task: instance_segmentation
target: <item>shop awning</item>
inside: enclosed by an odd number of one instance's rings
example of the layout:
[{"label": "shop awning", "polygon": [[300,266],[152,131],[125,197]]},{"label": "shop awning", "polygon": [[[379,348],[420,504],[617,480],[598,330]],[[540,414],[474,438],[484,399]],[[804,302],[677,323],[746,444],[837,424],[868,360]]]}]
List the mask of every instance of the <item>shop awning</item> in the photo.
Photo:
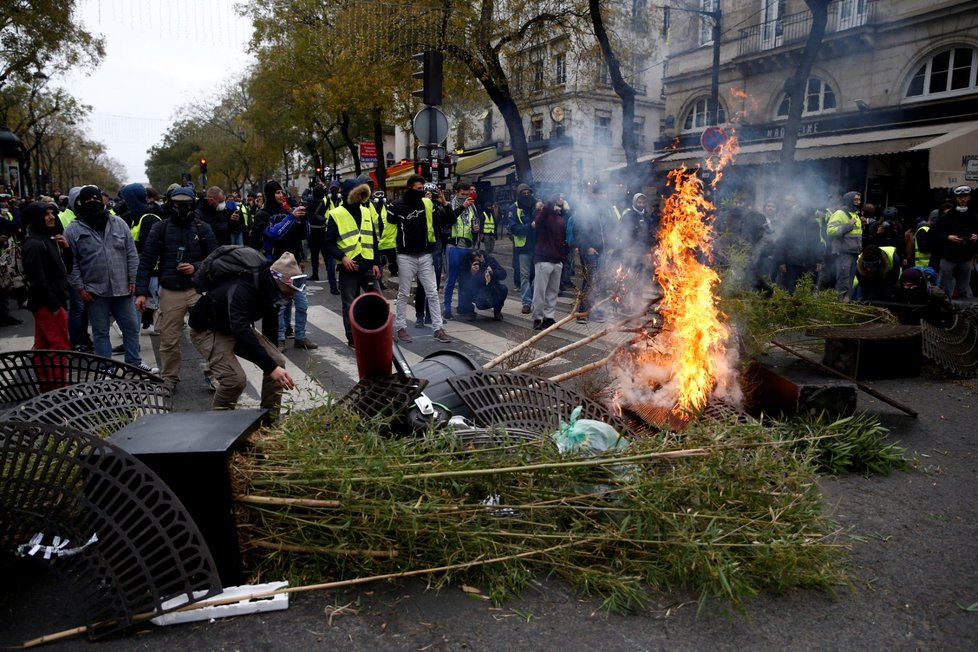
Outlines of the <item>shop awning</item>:
[{"label": "shop awning", "polygon": [[[800,138],[797,143],[795,157],[796,161],[888,154],[908,151],[936,136],[947,134],[952,126],[945,124],[880,130],[822,136],[809,136]],[[735,165],[779,164],[782,145],[781,141],[775,142],[755,143],[742,146],[735,160]],[[656,168],[660,170],[673,168],[683,163],[695,165],[702,162],[706,153],[700,149],[672,153],[657,161]]]},{"label": "shop awning", "polygon": [[[562,146],[550,150],[536,149],[530,151],[530,163],[536,183],[559,183],[567,179],[569,167],[567,156],[570,151],[569,146]],[[505,185],[507,176],[515,173],[515,166],[514,157],[510,155],[474,171],[469,174],[480,181],[487,182],[494,186]]]},{"label": "shop awning", "polygon": [[472,170],[492,162],[500,158],[497,154],[496,147],[493,146],[479,150],[474,150],[461,154],[459,159],[455,165],[454,172],[455,176],[469,176]]},{"label": "shop awning", "polygon": [[[929,169],[930,188],[953,187],[978,180],[978,172],[975,168],[978,154],[978,121],[961,123],[947,133],[911,147],[909,151],[927,151],[929,156],[928,171]],[[972,174],[968,173],[969,162],[971,162]]]},{"label": "shop awning", "polygon": [[[414,163],[409,161],[391,166],[386,169],[386,177],[385,184],[387,189],[396,189],[405,188],[407,179],[414,173]],[[368,173],[373,178],[376,184],[376,173],[372,171]]]}]

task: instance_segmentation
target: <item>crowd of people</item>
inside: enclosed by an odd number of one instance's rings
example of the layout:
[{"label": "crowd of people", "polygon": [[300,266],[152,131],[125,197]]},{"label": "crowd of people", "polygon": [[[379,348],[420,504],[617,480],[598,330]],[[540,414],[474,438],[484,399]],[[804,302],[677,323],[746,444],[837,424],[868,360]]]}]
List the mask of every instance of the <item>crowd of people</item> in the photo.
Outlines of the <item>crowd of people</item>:
[{"label": "crowd of people", "polygon": [[[480,310],[501,321],[510,283],[536,331],[555,324],[558,294],[569,289],[581,294],[578,322],[605,322],[607,310],[640,311],[642,293],[653,281],[653,257],[659,225],[658,197],[635,192],[624,202],[613,201],[602,184],[594,183],[572,203],[560,192],[538,197],[531,185],[519,184],[513,203],[481,205],[474,184],[459,178],[449,192],[415,174],[408,179],[405,191],[392,202],[367,174],[349,179],[317,183],[300,198],[290,197],[276,180],[265,183],[261,193],[228,193],[216,186],[197,193],[190,185],[173,184],[162,195],[138,182],[122,187],[115,200],[95,185],[73,188],[63,197],[21,203],[0,195],[0,250],[19,245],[27,287],[16,299],[35,316],[35,349],[76,350],[107,357],[122,353],[125,362],[161,376],[172,392],[181,382],[181,337],[188,321],[192,341],[205,360],[204,384],[214,392],[213,408],[232,409],[246,387],[239,357],[253,362],[263,370],[262,405],[275,413],[283,390],[294,387],[282,354],[290,338],[297,349],[317,349],[307,331],[307,281],[319,281],[322,261],[330,291],[340,297],[346,342],[355,347],[348,309],[361,292],[381,292],[396,280],[394,339],[408,344],[415,338],[408,326],[408,307],[413,304],[416,330],[430,329],[434,340],[448,344],[447,321],[476,321]],[[843,300],[922,300],[921,288],[939,288],[949,298],[973,297],[978,224],[969,186],[959,186],[927,217],[913,218],[890,206],[878,212],[857,191],[845,192],[828,207],[806,206],[786,195],[755,210],[736,198],[717,210],[715,262],[732,267],[742,251],[749,275],[760,288],[778,285],[792,292],[805,274],[820,288],[834,288]],[[159,336],[160,369],[148,367],[140,357],[140,332]],[[494,256],[498,237],[510,238],[513,258],[506,266]],[[0,326],[21,323],[9,313],[9,296],[0,292]],[[109,332],[114,321],[123,343],[113,350]]]}]

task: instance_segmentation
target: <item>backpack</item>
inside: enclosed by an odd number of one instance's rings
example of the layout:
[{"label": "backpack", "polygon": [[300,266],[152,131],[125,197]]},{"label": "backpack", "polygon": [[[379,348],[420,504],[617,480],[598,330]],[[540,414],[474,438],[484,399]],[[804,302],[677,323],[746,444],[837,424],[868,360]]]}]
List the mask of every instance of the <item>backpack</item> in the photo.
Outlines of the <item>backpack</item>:
[{"label": "backpack", "polygon": [[262,254],[251,247],[240,245],[222,245],[209,254],[203,261],[192,277],[192,282],[197,291],[203,294],[213,289],[230,279],[243,276],[252,276],[257,287],[259,274],[269,263]]},{"label": "backpack", "polygon": [[10,242],[9,246],[0,253],[0,290],[9,291],[21,289],[25,287],[26,283],[22,257],[20,247]]}]

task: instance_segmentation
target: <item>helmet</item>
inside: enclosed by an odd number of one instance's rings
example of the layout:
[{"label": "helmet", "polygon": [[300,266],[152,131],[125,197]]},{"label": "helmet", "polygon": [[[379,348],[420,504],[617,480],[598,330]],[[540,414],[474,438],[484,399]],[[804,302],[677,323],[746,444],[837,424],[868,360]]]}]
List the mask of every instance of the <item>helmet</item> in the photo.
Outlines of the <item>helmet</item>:
[{"label": "helmet", "polygon": [[438,185],[432,182],[428,182],[424,184],[423,189],[424,192],[428,192],[437,193],[439,190]]},{"label": "helmet", "polygon": [[957,196],[968,195],[972,193],[971,187],[967,185],[961,185],[953,188],[953,194]]},{"label": "helmet", "polygon": [[884,218],[891,219],[898,217],[898,208],[890,206],[885,209],[882,214]]}]

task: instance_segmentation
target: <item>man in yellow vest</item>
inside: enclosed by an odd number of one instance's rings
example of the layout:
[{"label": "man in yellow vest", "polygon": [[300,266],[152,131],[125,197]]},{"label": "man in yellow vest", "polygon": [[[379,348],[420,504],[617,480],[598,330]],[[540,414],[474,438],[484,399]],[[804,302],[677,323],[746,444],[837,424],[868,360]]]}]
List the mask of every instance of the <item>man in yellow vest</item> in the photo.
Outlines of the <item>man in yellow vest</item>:
[{"label": "man in yellow vest", "polygon": [[513,207],[512,219],[510,229],[513,235],[514,257],[514,274],[520,278],[520,290],[522,306],[522,314],[531,314],[533,288],[531,282],[531,272],[533,268],[533,258],[534,246],[532,222],[534,218],[536,209],[536,199],[533,195],[533,190],[527,183],[520,183],[517,188],[517,199]]},{"label": "man in yellow vest", "polygon": [[484,211],[482,215],[482,247],[486,254],[493,254],[496,237],[496,221],[499,211],[498,205],[493,203],[491,207]]},{"label": "man in yellow vest", "polygon": [[348,346],[353,347],[353,337],[349,314],[350,305],[361,292],[380,292],[379,282],[381,277],[379,254],[377,247],[379,236],[378,224],[373,220],[370,208],[364,204],[370,199],[370,187],[366,184],[358,184],[353,179],[344,180],[341,186],[342,204],[328,212],[324,247],[332,259],[339,261],[336,267],[338,285],[342,303],[342,317]]},{"label": "man in yellow vest", "polygon": [[835,263],[836,273],[836,291],[841,299],[850,296],[856,268],[856,261],[862,249],[862,224],[859,213],[862,202],[862,194],[856,191],[852,191],[843,195],[840,208],[831,215],[826,226],[826,232],[830,245],[830,254]]}]

